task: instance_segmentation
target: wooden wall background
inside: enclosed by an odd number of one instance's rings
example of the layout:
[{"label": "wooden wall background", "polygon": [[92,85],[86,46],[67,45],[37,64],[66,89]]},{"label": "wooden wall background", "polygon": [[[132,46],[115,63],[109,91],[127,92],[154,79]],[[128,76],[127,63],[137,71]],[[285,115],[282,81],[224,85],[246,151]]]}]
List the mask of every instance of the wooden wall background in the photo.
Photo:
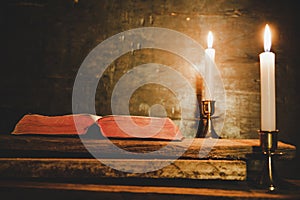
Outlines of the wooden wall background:
[{"label": "wooden wall background", "polygon": [[[0,91],[1,131],[8,133],[23,114],[28,113],[37,113],[49,115],[67,114],[72,112],[72,88],[77,71],[84,59],[93,48],[106,39],[120,32],[139,27],[162,27],[172,29],[184,33],[206,47],[206,37],[209,30],[213,31],[215,39],[214,44],[216,51],[216,64],[220,70],[226,91],[227,103],[227,109],[224,128],[221,135],[226,138],[258,138],[257,131],[260,126],[260,100],[259,63],[258,54],[263,51],[263,32],[266,22],[271,26],[273,37],[272,51],[276,53],[277,115],[277,122],[280,132],[279,139],[295,144],[300,144],[300,140],[298,123],[299,101],[300,96],[298,92],[300,60],[297,54],[299,46],[299,7],[294,1],[268,0],[158,0],[151,1],[137,0],[105,0],[101,1],[93,0],[81,0],[77,3],[71,0],[7,0],[1,2],[1,56]],[[196,89],[202,90],[201,77],[190,76],[193,72],[185,61],[167,53],[153,50],[145,50],[122,56],[112,64],[100,81],[96,96],[96,102],[97,114],[102,115],[111,114],[110,103],[111,92],[116,82],[125,72],[133,67],[144,63],[153,62],[174,66],[191,81],[200,80],[199,85],[195,84]],[[130,113],[144,115],[148,112],[140,108],[141,102],[149,105],[161,102],[165,99],[164,103],[168,116],[175,119],[181,118],[179,109],[172,113],[172,107],[176,107],[178,102],[171,92],[156,85],[147,85],[135,93],[131,100]]]}]

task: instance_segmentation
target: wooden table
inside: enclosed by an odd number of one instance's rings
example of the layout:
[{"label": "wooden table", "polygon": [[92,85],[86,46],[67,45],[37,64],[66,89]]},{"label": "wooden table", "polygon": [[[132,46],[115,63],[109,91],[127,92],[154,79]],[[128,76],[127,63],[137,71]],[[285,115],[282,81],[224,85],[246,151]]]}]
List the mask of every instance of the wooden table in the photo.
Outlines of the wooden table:
[{"label": "wooden table", "polygon": [[[126,199],[128,194],[132,198],[163,198],[167,197],[178,198],[183,197],[192,199],[197,197],[214,198],[218,197],[235,198],[274,198],[293,199],[299,197],[298,182],[288,183],[288,187],[281,189],[281,193],[269,194],[265,190],[253,185],[252,175],[256,175],[261,166],[260,160],[262,156],[259,146],[258,139],[186,139],[182,141],[152,141],[130,140],[104,140],[92,138],[81,139],[76,137],[17,136],[2,134],[0,138],[0,190],[3,195],[11,195],[17,199],[19,194],[27,196],[43,198],[50,197],[56,198],[57,195],[62,193],[69,197],[87,194],[91,197],[110,199],[114,197]],[[287,160],[295,158],[296,147],[279,141],[277,152],[279,159]],[[133,173],[144,166],[158,166],[158,170],[150,171],[143,173]],[[148,154],[159,150],[159,154]],[[100,155],[97,159],[92,155]],[[132,153],[137,153],[133,158]]]}]

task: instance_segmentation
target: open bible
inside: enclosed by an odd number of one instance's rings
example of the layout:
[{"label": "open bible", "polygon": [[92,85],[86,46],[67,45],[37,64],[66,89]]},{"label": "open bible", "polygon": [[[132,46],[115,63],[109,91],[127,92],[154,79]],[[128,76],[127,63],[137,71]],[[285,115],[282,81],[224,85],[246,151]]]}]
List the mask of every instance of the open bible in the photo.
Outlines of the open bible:
[{"label": "open bible", "polygon": [[32,134],[43,135],[84,135],[88,133],[89,128],[95,125],[99,128],[99,135],[109,138],[147,139],[179,140],[182,140],[183,136],[179,128],[170,118],[166,117],[159,118],[159,117],[134,116],[126,115],[113,115],[101,116],[86,114],[73,114],[57,116],[48,116],[37,114],[26,114],[16,124],[11,134],[16,135]]}]

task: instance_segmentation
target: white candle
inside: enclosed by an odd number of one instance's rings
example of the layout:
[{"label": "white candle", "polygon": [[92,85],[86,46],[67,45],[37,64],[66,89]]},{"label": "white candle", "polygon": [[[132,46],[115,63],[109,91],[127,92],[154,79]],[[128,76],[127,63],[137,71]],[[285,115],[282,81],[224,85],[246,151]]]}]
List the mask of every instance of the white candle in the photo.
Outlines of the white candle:
[{"label": "white candle", "polygon": [[206,49],[205,50],[206,57],[205,60],[206,60],[205,65],[205,79],[206,83],[205,90],[205,95],[206,99],[212,99],[213,97],[212,93],[213,87],[213,83],[211,79],[212,79],[211,71],[214,66],[215,54],[215,50],[216,49],[212,48],[213,44],[213,36],[211,31],[209,31],[207,39],[207,44],[208,48]]},{"label": "white candle", "polygon": [[265,28],[264,39],[264,47],[265,51],[259,55],[260,59],[260,64],[261,98],[261,130],[266,131],[276,131],[276,110],[275,87],[275,54],[272,52],[270,52],[271,46],[271,34],[268,24]]}]

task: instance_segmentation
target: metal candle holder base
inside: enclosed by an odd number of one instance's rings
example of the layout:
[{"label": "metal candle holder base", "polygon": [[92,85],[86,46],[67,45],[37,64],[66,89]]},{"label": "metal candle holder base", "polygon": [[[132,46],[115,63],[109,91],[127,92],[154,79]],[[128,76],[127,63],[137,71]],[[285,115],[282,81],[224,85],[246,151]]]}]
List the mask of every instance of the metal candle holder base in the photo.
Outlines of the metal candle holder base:
[{"label": "metal candle holder base", "polygon": [[204,127],[202,134],[199,136],[202,137],[219,138],[218,134],[215,131],[213,127],[212,121],[212,117],[215,111],[215,101],[211,100],[205,100],[201,102],[201,109],[203,116],[205,120]]},{"label": "metal candle holder base", "polygon": [[264,187],[267,187],[270,192],[274,191],[277,187],[278,182],[275,171],[274,170],[274,160],[275,150],[277,149],[278,137],[277,139],[278,131],[279,130],[273,131],[265,131],[259,130],[260,145],[262,152],[264,155],[265,162],[261,177],[260,176],[259,184]]}]

